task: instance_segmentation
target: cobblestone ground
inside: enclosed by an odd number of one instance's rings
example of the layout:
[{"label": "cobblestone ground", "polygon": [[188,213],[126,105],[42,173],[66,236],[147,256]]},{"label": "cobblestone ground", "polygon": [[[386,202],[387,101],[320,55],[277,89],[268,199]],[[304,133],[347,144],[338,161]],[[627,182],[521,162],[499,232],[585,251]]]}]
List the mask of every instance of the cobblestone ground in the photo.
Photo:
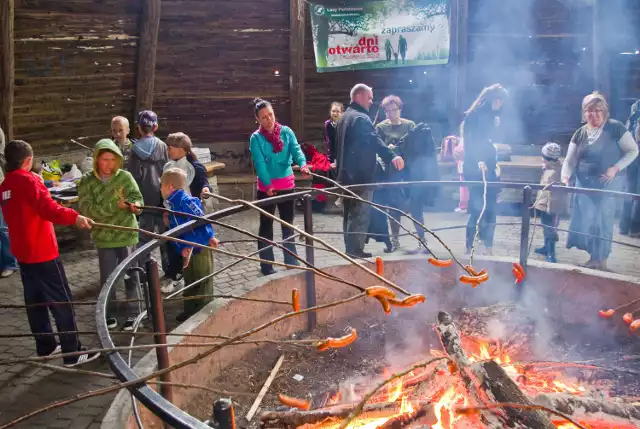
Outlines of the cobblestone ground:
[{"label": "cobblestone ground", "polygon": [[[61,399],[69,398],[86,391],[107,386],[112,381],[90,376],[59,373],[22,363],[1,366],[0,374],[0,425],[29,412]],[[107,395],[80,402],[44,413],[16,426],[20,428],[97,428],[114,395]],[[76,301],[95,300],[99,291],[97,255],[95,251],[72,247],[63,249],[61,257]],[[28,334],[29,330],[24,310],[0,309],[0,360],[22,358],[34,355],[34,343],[31,337],[5,338],[7,334]],[[257,263],[242,262],[216,278],[216,292],[243,294],[248,283],[259,275]],[[497,228],[494,252],[496,256],[518,257],[520,232],[519,217],[499,217],[498,223],[513,224]],[[640,267],[636,262],[637,250],[615,244],[609,267],[614,272],[640,276]],[[314,215],[314,230],[342,249],[342,236],[328,233],[341,231],[341,218],[338,214]],[[224,248],[247,255],[255,250],[255,243],[238,233],[218,228],[218,236],[225,242]],[[23,304],[22,289],[19,275],[0,281],[0,301],[4,304]],[[426,213],[426,222],[432,229],[465,224],[467,216],[455,213]],[[85,331],[95,331],[94,306],[77,306],[76,311],[79,329]],[[464,229],[442,231],[441,236],[456,253],[462,254],[464,247]],[[562,263],[582,264],[588,258],[585,252],[565,249],[559,244],[558,257]],[[257,233],[257,215],[244,213],[225,221]],[[180,305],[172,302],[167,308],[167,321],[170,328],[176,327],[175,317]],[[110,372],[106,361],[102,360],[85,365],[89,370]],[[336,258],[327,252],[317,252],[316,259],[319,265],[329,264]],[[99,345],[95,334],[82,335],[84,345],[95,348]],[[216,257],[216,269],[232,262],[231,257]],[[376,254],[383,254],[381,244],[373,243],[366,248]],[[412,237],[404,237],[401,241],[404,248],[415,247]],[[614,239],[640,245],[640,240],[616,236]],[[538,228],[534,245],[541,245],[542,231]],[[298,215],[295,223],[302,226],[302,216]],[[433,250],[440,253],[441,247],[433,244]],[[566,235],[561,233],[561,244],[566,240]],[[143,353],[136,353],[133,361],[141,357]],[[565,220],[559,227],[569,228]],[[282,259],[281,253],[276,250],[276,257]],[[120,338],[117,343],[123,344],[125,340]],[[304,254],[304,248],[299,248],[300,254]]]}]

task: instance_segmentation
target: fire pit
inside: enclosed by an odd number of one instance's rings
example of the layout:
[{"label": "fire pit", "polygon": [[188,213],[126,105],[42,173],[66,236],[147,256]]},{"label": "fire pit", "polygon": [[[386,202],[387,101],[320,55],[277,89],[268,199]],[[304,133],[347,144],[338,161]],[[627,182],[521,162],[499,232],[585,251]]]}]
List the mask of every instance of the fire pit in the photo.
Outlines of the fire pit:
[{"label": "fire pit", "polygon": [[[492,273],[489,281],[474,289],[457,281],[460,273],[455,267],[441,268],[430,266],[424,257],[385,258],[385,276],[412,292],[425,294],[427,302],[411,308],[396,308],[387,316],[373,299],[360,300],[318,313],[318,329],[303,333],[306,320],[299,317],[273,327],[255,338],[293,340],[339,337],[355,327],[359,338],[348,347],[324,352],[284,344],[236,345],[175,373],[175,382],[198,384],[240,393],[233,396],[237,418],[245,415],[281,354],[285,353],[285,361],[262,403],[260,413],[246,426],[272,428],[337,429],[350,414],[358,414],[348,427],[352,429],[376,429],[426,428],[441,429],[514,427],[533,428],[574,428],[564,418],[535,410],[536,405],[552,407],[590,429],[640,428],[640,343],[620,317],[605,319],[598,317],[599,309],[614,308],[640,296],[640,286],[629,277],[531,261],[525,286],[514,285],[510,261],[501,258],[479,259],[475,265]],[[211,303],[184,332],[197,334],[234,335],[283,313],[277,306],[247,302]],[[248,297],[285,299],[294,287],[304,291],[304,275],[287,273],[260,280]],[[210,417],[212,400],[221,395],[187,390],[174,399],[174,404],[204,421]],[[353,292],[327,279],[316,278],[319,303],[348,297]],[[375,279],[350,265],[328,267],[326,272],[353,280],[364,287],[376,284]],[[281,405],[278,393],[310,401],[310,411],[302,411]],[[353,413],[364,396],[393,374],[407,372],[371,394],[361,413]],[[197,348],[177,348],[170,351],[171,364],[197,354]],[[488,402],[520,404],[463,412],[466,405]],[[131,415],[121,407],[109,414],[120,416],[121,426],[137,427]],[[160,427],[157,420],[145,409],[141,418],[146,427]],[[439,358],[434,362],[411,369],[416,363]],[[136,373],[143,374],[146,370],[138,366]]]}]

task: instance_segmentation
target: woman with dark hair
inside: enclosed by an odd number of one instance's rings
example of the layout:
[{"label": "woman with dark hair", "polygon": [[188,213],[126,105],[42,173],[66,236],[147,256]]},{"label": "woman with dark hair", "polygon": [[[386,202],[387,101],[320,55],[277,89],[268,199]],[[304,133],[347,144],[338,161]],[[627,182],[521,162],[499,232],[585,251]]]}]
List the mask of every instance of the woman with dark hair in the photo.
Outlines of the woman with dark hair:
[{"label": "woman with dark hair", "polygon": [[[623,124],[610,118],[608,103],[602,94],[595,92],[583,98],[582,107],[582,117],[585,124],[575,132],[571,140],[561,171],[561,181],[566,185],[575,176],[576,187],[618,191],[624,188],[624,178],[618,174],[632,163],[638,157],[638,147],[632,135]],[[590,260],[583,265],[588,268],[606,270],[606,261],[610,254],[616,203],[613,196],[576,194],[574,198],[574,202],[567,243],[567,248],[575,247],[590,253]]]},{"label": "woman with dark hair", "polygon": [[[486,181],[499,181],[499,168],[497,164],[497,151],[492,141],[492,137],[499,123],[498,115],[508,95],[507,91],[501,84],[494,84],[484,89],[465,113],[465,117],[461,125],[461,135],[464,142],[464,151],[463,174],[465,181],[482,181],[484,176]],[[488,187],[486,194],[486,207],[479,226],[479,237],[484,243],[486,254],[492,255],[492,251],[496,219],[496,209],[498,192],[497,188]],[[466,250],[469,254],[474,241],[477,223],[484,205],[484,187],[474,186],[469,188],[468,217],[466,232]]]},{"label": "woman with dark hair", "polygon": [[331,104],[330,115],[330,119],[327,120],[324,125],[324,138],[326,154],[331,164],[335,164],[337,155],[336,137],[337,123],[344,112],[344,105],[339,102],[334,102]]},{"label": "woman with dark hair", "polygon": [[[254,102],[254,115],[259,124],[259,128],[251,135],[250,142],[251,155],[257,175],[258,200],[280,195],[291,193],[295,186],[295,179],[291,165],[294,160],[300,167],[300,171],[305,174],[309,174],[304,155],[294,133],[289,127],[278,124],[272,105],[267,101],[257,98]],[[292,223],[294,216],[294,201],[290,200],[262,207],[268,212],[274,215],[277,204],[280,218],[285,222]],[[259,236],[269,240],[273,240],[273,220],[261,213],[260,217]],[[283,245],[292,253],[296,253],[293,232],[290,228],[282,226]],[[260,258],[265,260],[274,261],[273,247],[259,239]],[[261,271],[265,276],[275,272],[272,265],[268,263],[261,263]],[[284,262],[291,265],[298,265],[297,260],[290,254],[284,251]]]}]

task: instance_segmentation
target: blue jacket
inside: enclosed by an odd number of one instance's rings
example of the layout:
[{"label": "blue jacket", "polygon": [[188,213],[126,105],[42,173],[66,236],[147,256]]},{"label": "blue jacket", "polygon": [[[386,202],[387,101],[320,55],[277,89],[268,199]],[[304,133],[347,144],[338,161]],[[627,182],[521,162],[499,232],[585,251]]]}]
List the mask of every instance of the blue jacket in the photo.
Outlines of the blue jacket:
[{"label": "blue jacket", "polygon": [[[200,216],[204,216],[204,211],[201,203],[199,199],[188,195],[182,190],[177,190],[166,200],[170,210]],[[214,237],[214,232],[210,223],[196,228],[179,236],[180,239],[208,246],[210,239]],[[169,214],[170,228],[171,229],[188,222],[193,219]],[[177,247],[180,252],[185,248],[190,248],[191,246],[176,242],[172,243]],[[194,248],[194,254],[203,249]]]},{"label": "blue jacket", "polygon": [[272,146],[260,132],[256,131],[251,135],[250,142],[250,151],[257,175],[262,184],[267,187],[271,185],[271,179],[286,178],[294,173],[291,167],[292,161],[301,167],[306,165],[306,159],[293,131],[287,126],[282,125],[281,136],[284,144],[283,149],[280,153],[274,153]]}]

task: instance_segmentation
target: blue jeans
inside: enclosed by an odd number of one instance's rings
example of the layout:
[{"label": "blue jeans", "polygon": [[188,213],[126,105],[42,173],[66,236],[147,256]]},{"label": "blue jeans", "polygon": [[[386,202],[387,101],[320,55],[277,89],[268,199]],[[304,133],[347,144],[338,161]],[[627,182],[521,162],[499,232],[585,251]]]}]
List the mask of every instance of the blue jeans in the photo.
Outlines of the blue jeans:
[{"label": "blue jeans", "polygon": [[15,258],[12,254],[10,249],[8,228],[4,220],[1,209],[0,212],[0,270],[17,270],[18,266],[17,262]]}]

